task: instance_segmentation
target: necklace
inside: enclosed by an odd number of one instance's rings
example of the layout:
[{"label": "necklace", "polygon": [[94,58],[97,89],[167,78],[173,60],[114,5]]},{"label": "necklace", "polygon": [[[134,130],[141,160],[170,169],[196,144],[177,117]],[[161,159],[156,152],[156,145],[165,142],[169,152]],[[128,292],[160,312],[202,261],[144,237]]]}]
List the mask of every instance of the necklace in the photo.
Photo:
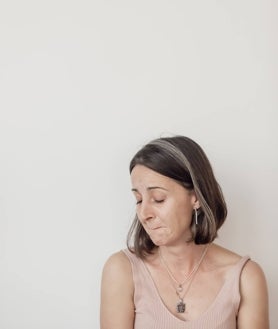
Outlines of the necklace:
[{"label": "necklace", "polygon": [[[159,251],[159,257],[162,264],[165,268],[167,273],[172,281],[173,286],[179,299],[178,303],[177,301],[176,309],[178,313],[184,313],[186,308],[186,304],[184,302],[184,298],[187,293],[200,266],[206,254],[209,245],[207,245],[204,250],[199,260],[193,268],[185,277],[185,278],[181,283],[177,281],[166,262],[161,253],[160,248]],[[183,286],[187,281],[189,281],[188,285],[186,289],[182,295],[182,293],[184,289]]]}]

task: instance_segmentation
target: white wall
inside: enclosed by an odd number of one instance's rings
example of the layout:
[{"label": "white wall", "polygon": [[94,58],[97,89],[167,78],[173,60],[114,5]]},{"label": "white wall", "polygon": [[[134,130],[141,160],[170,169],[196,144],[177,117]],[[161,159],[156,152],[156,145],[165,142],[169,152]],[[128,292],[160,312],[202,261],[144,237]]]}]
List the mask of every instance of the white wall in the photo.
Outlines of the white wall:
[{"label": "white wall", "polygon": [[15,1],[2,0],[0,6],[0,268],[0,329],[80,329],[99,328],[99,290],[101,269],[107,257],[113,252],[125,246],[125,236],[133,215],[133,199],[130,192],[128,165],[131,156],[146,142],[163,134],[184,134],[198,141],[207,152],[226,197],[229,208],[229,218],[220,233],[220,243],[242,254],[249,254],[263,266],[269,283],[272,328],[277,328],[278,315],[275,311],[278,301],[278,266],[277,261],[278,241],[277,200],[278,170],[277,94],[278,72],[277,67],[278,49],[277,2],[269,0],[211,1],[134,1],[128,0],[106,1],[61,1]]}]

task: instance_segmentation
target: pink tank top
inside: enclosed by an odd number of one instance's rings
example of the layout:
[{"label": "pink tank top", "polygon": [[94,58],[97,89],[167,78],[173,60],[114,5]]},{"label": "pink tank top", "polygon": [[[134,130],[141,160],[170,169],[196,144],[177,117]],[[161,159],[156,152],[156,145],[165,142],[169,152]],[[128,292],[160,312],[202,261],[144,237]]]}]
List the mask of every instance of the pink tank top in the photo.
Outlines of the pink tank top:
[{"label": "pink tank top", "polygon": [[143,261],[128,250],[123,250],[130,261],[132,268],[134,284],[135,321],[134,325],[134,329],[236,329],[236,319],[240,301],[239,283],[241,272],[245,264],[250,258],[247,256],[243,257],[231,268],[223,285],[216,297],[214,301],[206,311],[197,319],[190,321],[184,321],[178,318],[169,311],[161,299],[153,280]]}]

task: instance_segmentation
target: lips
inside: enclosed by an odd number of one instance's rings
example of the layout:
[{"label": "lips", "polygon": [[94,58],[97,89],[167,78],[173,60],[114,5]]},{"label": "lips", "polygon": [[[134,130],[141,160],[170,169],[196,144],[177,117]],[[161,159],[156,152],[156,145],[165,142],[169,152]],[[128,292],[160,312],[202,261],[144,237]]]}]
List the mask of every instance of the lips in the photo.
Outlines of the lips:
[{"label": "lips", "polygon": [[162,228],[160,227],[155,227],[151,228],[153,227],[148,227],[149,230],[156,230]]}]

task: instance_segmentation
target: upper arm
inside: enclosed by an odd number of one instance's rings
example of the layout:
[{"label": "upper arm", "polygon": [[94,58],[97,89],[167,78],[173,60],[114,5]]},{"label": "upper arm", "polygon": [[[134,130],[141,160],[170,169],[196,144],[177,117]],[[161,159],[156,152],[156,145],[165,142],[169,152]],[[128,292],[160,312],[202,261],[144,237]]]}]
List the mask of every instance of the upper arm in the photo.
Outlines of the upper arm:
[{"label": "upper arm", "polygon": [[101,287],[101,298],[100,315],[101,329],[130,329],[134,328],[134,314],[133,291],[134,290],[131,265],[126,255],[122,252],[118,252],[110,257],[105,264],[103,269]]},{"label": "upper arm", "polygon": [[241,301],[239,309],[238,318],[238,322],[237,329],[269,329],[268,300],[268,296],[266,280],[263,272],[259,265],[254,262],[249,261],[243,269],[241,276],[240,285]]}]

